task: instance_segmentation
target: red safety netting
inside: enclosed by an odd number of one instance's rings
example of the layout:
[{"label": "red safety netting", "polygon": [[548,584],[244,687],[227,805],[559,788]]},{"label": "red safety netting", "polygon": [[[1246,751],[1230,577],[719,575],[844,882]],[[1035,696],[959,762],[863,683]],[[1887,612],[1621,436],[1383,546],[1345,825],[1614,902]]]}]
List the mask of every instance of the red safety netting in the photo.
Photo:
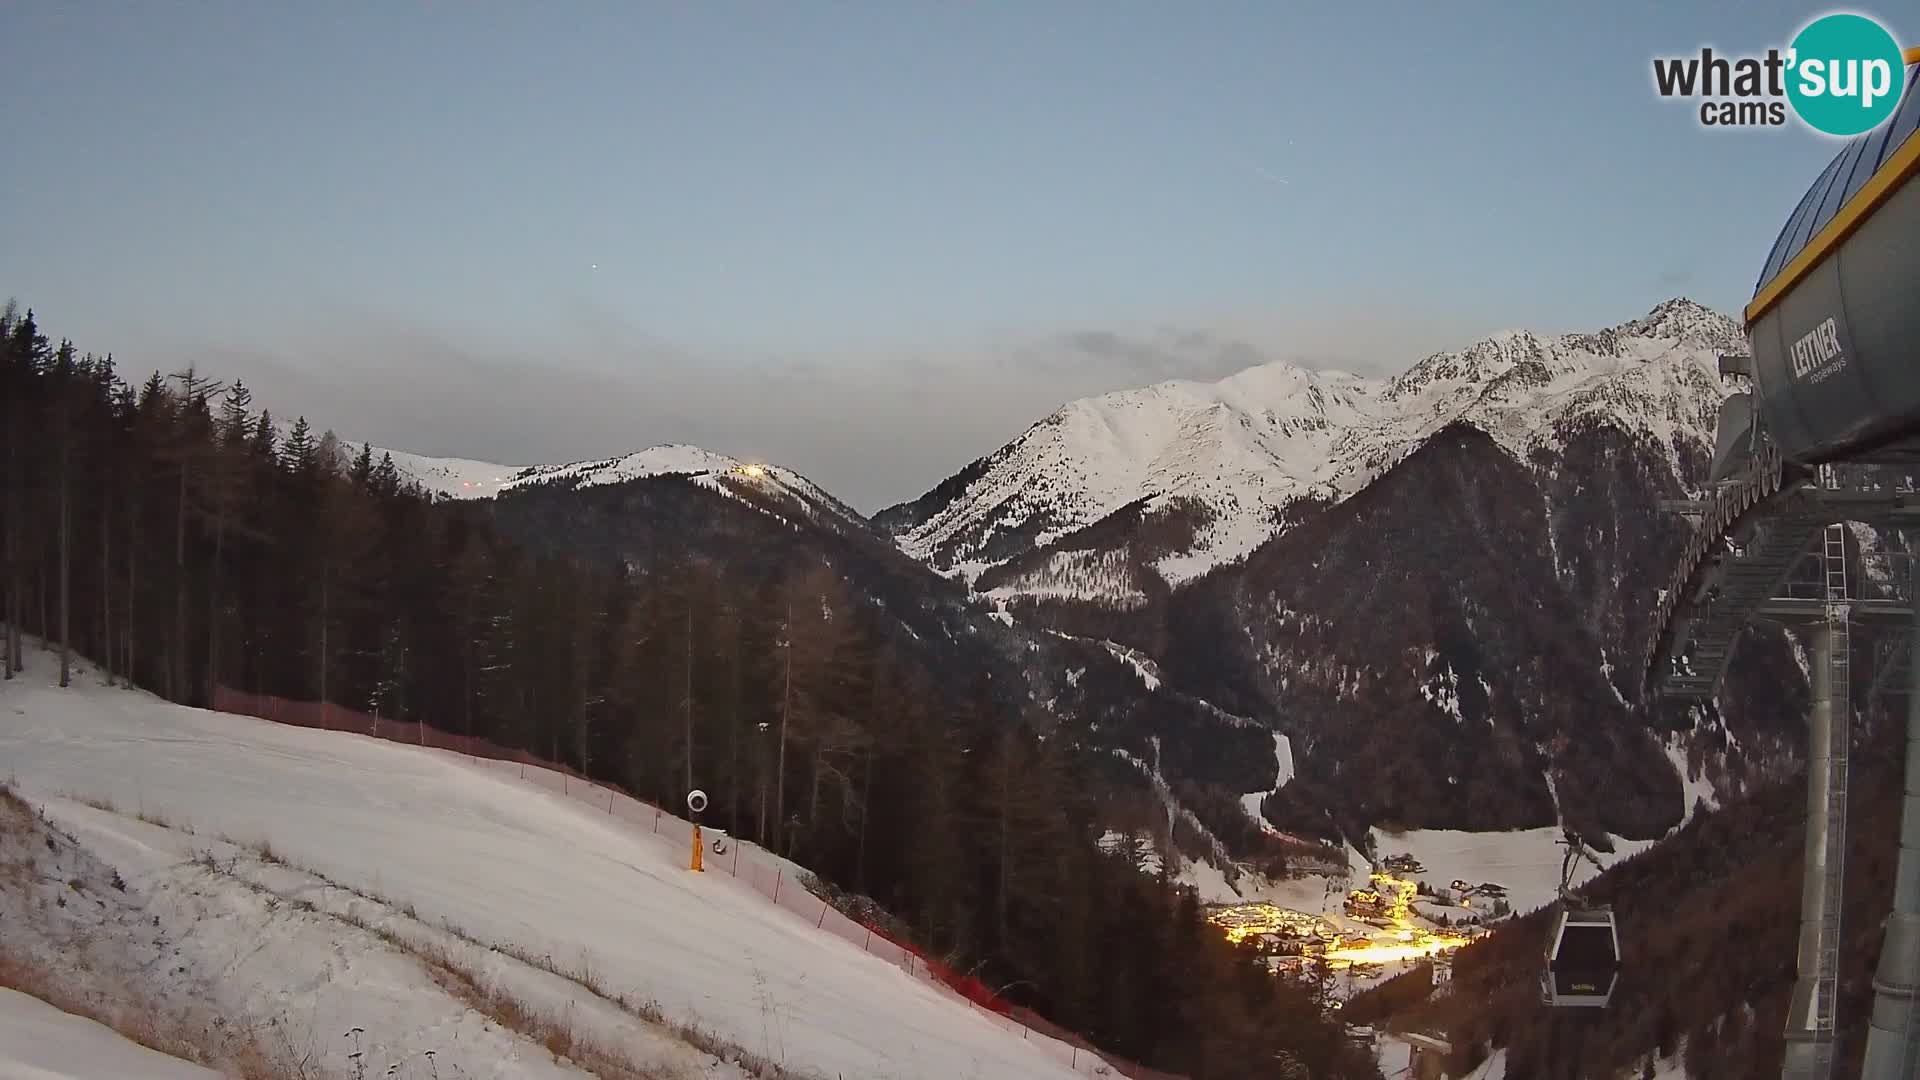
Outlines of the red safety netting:
[{"label": "red safety netting", "polygon": [[[1183,1080],[1187,1078],[1102,1054],[1084,1039],[998,997],[983,981],[928,957],[914,945],[897,941],[871,926],[848,917],[808,890],[798,877],[802,869],[754,844],[733,840],[717,830],[702,827],[703,870],[728,876],[818,929],[838,937],[967,1003],[974,1015],[1028,1041],[1042,1053],[1089,1077],[1119,1075],[1135,1080]],[[694,824],[655,805],[587,779],[574,770],[474,737],[452,735],[420,723],[400,722],[330,704],[295,701],[215,687],[214,710],[310,728],[349,732],[464,755],[504,774],[586,805],[659,838],[690,862]]]}]

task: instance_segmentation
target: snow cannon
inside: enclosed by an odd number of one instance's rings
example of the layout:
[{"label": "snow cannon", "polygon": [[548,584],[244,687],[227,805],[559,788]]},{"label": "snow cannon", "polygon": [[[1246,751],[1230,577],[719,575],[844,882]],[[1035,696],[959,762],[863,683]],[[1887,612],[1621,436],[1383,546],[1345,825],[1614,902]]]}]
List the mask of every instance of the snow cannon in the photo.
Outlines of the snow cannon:
[{"label": "snow cannon", "polygon": [[[1889,121],[1848,141],[1806,193],[1778,235],[1743,316],[1751,345],[1750,367],[1761,424],[1786,461],[1803,467],[1837,461],[1896,465],[1920,463],[1920,307],[1914,285],[1920,277],[1920,185],[1920,134],[1920,71],[1910,70],[1903,99]],[[1920,51],[1911,51],[1907,63],[1920,63]]]},{"label": "snow cannon", "polygon": [[708,798],[704,790],[694,789],[687,794],[686,801],[693,818],[691,834],[690,869],[695,872],[703,872],[703,844],[702,829],[699,818],[708,805]]}]

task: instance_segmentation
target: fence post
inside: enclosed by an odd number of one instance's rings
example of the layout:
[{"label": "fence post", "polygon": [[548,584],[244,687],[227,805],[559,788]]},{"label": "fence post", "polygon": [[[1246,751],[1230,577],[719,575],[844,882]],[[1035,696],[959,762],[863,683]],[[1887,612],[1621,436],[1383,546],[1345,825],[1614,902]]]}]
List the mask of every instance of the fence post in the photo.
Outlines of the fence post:
[{"label": "fence post", "polygon": [[653,828],[653,832],[657,834],[659,830],[659,823],[662,811],[656,806],[656,816]]},{"label": "fence post", "polygon": [[609,790],[608,811],[609,815],[613,815],[614,795],[613,791]]},{"label": "fence post", "polygon": [[816,923],[816,928],[822,928],[824,923],[824,918],[828,905],[823,898],[821,911]]},{"label": "fence post", "polygon": [[736,838],[734,849],[734,858],[732,864],[732,873],[737,879],[737,870],[740,853],[739,841]]},{"label": "fence post", "polygon": [[525,765],[524,761],[519,763],[520,765],[520,778],[524,781],[526,777],[525,770]]},{"label": "fence post", "polygon": [[776,884],[776,888],[773,894],[773,900],[776,904],[777,902],[784,871],[782,867],[777,871]]},{"label": "fence post", "polygon": [[863,951],[870,951],[870,944],[872,936],[872,926],[867,926],[865,938],[863,942]]}]

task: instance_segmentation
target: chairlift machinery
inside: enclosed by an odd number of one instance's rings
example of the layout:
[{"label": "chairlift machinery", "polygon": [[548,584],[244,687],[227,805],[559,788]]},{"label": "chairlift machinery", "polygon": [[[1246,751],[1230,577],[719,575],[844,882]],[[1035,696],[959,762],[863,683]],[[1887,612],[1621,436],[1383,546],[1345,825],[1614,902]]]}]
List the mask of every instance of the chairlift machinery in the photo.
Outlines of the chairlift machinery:
[{"label": "chairlift machinery", "polygon": [[[1920,69],[1920,49],[1909,49],[1905,95],[1889,121],[1843,145],[1783,226],[1743,316],[1749,355],[1722,357],[1721,374],[1743,376],[1749,387],[1723,403],[1706,493],[1682,509],[1696,524],[1666,589],[1658,595],[1643,671],[1652,694],[1709,701],[1745,627],[1760,621],[1797,626],[1810,654],[1807,832],[1796,984],[1786,1024],[1783,1076],[1796,1080],[1828,1080],[1840,1059],[1839,977],[1852,703],[1850,624],[1881,618],[1909,624],[1909,649],[1920,646],[1920,559],[1889,589],[1848,577],[1847,521],[1920,538],[1920,497],[1909,480],[1920,467],[1920,303],[1915,303],[1920,254]],[[1861,1074],[1869,1080],[1907,1080],[1920,1075],[1920,889],[1903,883],[1886,921]],[[1909,700],[1906,793],[1896,879],[1920,882],[1920,661],[1905,668]],[[1820,579],[1813,595],[1793,595],[1789,580],[1808,551],[1817,552]]]}]

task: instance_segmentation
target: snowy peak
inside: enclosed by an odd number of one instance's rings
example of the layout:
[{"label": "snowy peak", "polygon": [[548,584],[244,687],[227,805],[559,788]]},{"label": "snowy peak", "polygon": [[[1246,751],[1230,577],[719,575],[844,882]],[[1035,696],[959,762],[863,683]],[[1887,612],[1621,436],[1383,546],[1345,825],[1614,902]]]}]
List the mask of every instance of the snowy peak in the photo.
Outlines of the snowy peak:
[{"label": "snowy peak", "polygon": [[1675,341],[1683,344],[1729,351],[1743,348],[1744,336],[1739,323],[1688,298],[1680,297],[1660,303],[1645,316],[1616,328],[1619,335]]},{"label": "snowy peak", "polygon": [[1417,394],[1436,384],[1483,384],[1504,375],[1524,364],[1540,362],[1545,357],[1546,345],[1533,332],[1524,330],[1503,330],[1460,351],[1436,353],[1420,361],[1407,371],[1388,380],[1382,395],[1391,402]]},{"label": "snowy peak", "polygon": [[1052,595],[1061,579],[1086,573],[1089,528],[1125,510],[1158,532],[1129,559],[1097,560],[1114,571],[1114,596],[1089,593],[1087,600],[1136,595],[1143,559],[1164,583],[1177,584],[1249,553],[1276,534],[1287,505],[1303,499],[1337,501],[1358,491],[1451,423],[1471,423],[1520,460],[1585,423],[1607,423],[1660,444],[1678,472],[1677,441],[1709,442],[1722,391],[1714,358],[1740,343],[1739,324],[1686,298],[1674,298],[1633,320],[1592,333],[1547,336],[1525,329],[1504,330],[1459,349],[1430,354],[1401,374],[1381,381],[1278,363],[1255,366],[1213,383],[1176,380],[1071,402],[920,499],[879,514],[907,553],[973,582],[1002,565],[992,591],[1022,593],[1027,585]]},{"label": "snowy peak", "polygon": [[778,465],[745,461],[686,444],[666,444],[615,457],[556,465],[533,466],[520,470],[506,488],[546,483],[562,483],[580,487],[607,485],[663,476],[687,476],[710,487],[720,486],[742,491],[775,489],[831,509],[844,516],[858,518],[857,514],[798,473]]},{"label": "snowy peak", "polygon": [[672,476],[684,477],[717,494],[764,506],[785,504],[814,519],[863,524],[864,518],[799,473],[775,464],[745,461],[688,444],[665,444],[622,455],[552,465],[510,466],[457,458],[434,458],[401,451],[373,450],[375,459],[390,453],[397,470],[430,492],[454,499],[479,499],[543,484],[585,488]]}]

